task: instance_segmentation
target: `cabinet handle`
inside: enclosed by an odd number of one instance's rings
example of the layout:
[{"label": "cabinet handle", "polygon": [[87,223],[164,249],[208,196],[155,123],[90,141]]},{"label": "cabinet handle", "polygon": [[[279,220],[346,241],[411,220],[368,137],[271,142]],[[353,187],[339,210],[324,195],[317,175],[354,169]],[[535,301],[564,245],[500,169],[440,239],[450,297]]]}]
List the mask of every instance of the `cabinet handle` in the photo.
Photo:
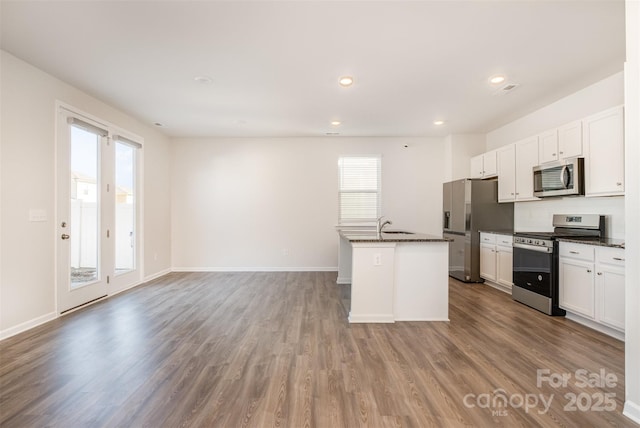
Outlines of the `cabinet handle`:
[{"label": "cabinet handle", "polygon": [[588,270],[587,268],[587,272],[590,273],[593,271],[589,269]]},{"label": "cabinet handle", "polygon": [[561,155],[565,153],[562,151],[559,152],[560,156]]},{"label": "cabinet handle", "polygon": [[602,272],[597,272],[597,275],[602,275]]},{"label": "cabinet handle", "polygon": [[574,251],[573,250],[569,251],[571,254],[581,254],[577,251]]},{"label": "cabinet handle", "polygon": [[502,241],[502,243],[506,244],[510,243],[507,241]]},{"label": "cabinet handle", "polygon": [[613,259],[618,261],[622,261],[626,260],[624,258],[614,257],[613,258]]},{"label": "cabinet handle", "polygon": [[616,184],[617,186],[621,186],[623,184],[621,182],[617,182]]},{"label": "cabinet handle", "polygon": [[553,153],[552,156],[556,156],[556,153]]}]

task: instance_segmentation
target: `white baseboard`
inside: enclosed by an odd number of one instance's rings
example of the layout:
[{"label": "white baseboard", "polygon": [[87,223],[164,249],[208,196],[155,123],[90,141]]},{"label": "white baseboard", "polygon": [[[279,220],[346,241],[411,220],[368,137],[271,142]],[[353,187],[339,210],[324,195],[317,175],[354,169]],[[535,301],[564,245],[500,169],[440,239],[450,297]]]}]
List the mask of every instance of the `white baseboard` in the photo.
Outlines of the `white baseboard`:
[{"label": "white baseboard", "polygon": [[488,280],[485,279],[485,284],[500,291],[501,291],[510,295],[512,294],[512,292],[511,288],[495,282]]},{"label": "white baseboard", "polygon": [[56,312],[52,312],[41,316],[5,330],[0,331],[0,340],[3,340],[48,322],[58,318],[58,314]]},{"label": "white baseboard", "polygon": [[352,283],[350,282],[352,282],[350,277],[338,277],[336,281],[336,284],[341,285],[347,285]]},{"label": "white baseboard", "polygon": [[163,276],[172,272],[172,268],[168,268],[147,276],[143,279],[142,283],[145,283],[153,280]]},{"label": "white baseboard", "polygon": [[339,268],[335,267],[174,267],[170,270],[173,272],[337,272]]},{"label": "white baseboard", "polygon": [[635,403],[628,400],[625,403],[623,411],[623,415],[627,417],[640,425],[640,404]]},{"label": "white baseboard", "polygon": [[350,323],[394,323],[395,321],[393,315],[381,314],[360,314],[356,315],[349,313],[348,319]]},{"label": "white baseboard", "polygon": [[625,340],[625,333],[619,331],[591,320],[583,317],[580,315],[567,311],[565,318],[566,318],[607,335],[624,342]]}]

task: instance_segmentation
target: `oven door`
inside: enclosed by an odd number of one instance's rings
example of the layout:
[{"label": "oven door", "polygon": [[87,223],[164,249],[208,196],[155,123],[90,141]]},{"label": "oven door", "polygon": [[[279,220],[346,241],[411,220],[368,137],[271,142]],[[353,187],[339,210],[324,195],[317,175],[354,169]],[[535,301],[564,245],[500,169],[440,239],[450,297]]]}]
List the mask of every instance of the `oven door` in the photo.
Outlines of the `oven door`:
[{"label": "oven door", "polygon": [[553,248],[514,243],[513,246],[513,283],[515,285],[541,295],[552,298],[552,285],[554,280],[553,263]]}]

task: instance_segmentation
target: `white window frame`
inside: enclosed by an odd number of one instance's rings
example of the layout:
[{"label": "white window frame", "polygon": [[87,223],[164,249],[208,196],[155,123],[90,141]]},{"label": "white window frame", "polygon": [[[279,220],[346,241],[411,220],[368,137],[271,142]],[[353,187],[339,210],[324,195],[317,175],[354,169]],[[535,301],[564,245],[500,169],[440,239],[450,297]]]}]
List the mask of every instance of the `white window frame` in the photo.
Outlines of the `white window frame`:
[{"label": "white window frame", "polygon": [[[341,225],[354,225],[375,224],[376,220],[381,216],[382,208],[382,155],[348,155],[340,156],[338,162],[338,178],[339,182],[338,189],[338,223]],[[377,188],[343,189],[343,177],[345,170],[344,159],[373,159],[377,160],[376,171],[377,176],[376,181]],[[342,193],[371,193],[376,194],[376,213],[374,217],[369,217],[359,218],[351,217],[343,218]],[[350,172],[358,172],[353,170]]]}]

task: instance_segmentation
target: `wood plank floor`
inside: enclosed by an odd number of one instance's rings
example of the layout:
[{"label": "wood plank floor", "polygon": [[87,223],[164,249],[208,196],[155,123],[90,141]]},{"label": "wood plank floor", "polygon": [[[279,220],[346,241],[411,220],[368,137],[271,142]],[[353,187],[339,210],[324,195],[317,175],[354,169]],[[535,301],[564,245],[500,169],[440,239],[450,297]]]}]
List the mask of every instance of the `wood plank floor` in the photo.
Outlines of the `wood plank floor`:
[{"label": "wood plank floor", "polygon": [[[508,295],[480,284],[469,285],[450,279],[450,322],[353,325],[347,323],[349,287],[335,285],[335,272],[295,273],[173,273],[0,343],[0,427],[376,427],[551,426],[574,427],[636,426],[621,414],[624,400],[624,344],[562,318],[549,317],[512,301]],[[584,370],[595,382],[603,369],[608,375],[608,384],[583,386],[575,371]],[[549,383],[564,373],[572,374],[566,385]],[[548,370],[548,377],[537,385],[537,370]],[[578,399],[572,407],[571,393]]]}]

